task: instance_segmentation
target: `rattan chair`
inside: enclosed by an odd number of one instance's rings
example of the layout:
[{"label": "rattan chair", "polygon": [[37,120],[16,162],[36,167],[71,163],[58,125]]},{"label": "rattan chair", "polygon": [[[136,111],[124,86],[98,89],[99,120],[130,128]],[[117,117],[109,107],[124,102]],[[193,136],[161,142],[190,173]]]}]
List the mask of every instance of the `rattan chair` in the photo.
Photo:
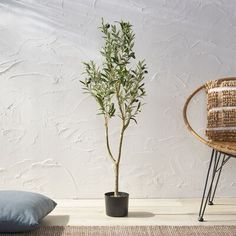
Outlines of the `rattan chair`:
[{"label": "rattan chair", "polygon": [[[204,221],[204,215],[207,203],[210,205],[213,205],[213,202],[223,166],[232,158],[236,158],[236,142],[229,142],[211,141],[204,138],[199,135],[191,126],[188,120],[187,112],[189,104],[193,97],[201,91],[206,89],[204,84],[193,92],[187,99],[183,109],[183,116],[185,124],[188,130],[200,141],[211,148],[212,148],[212,152],[210,161],[205,182],[205,184],[201,202],[198,221],[199,220],[200,222]],[[223,78],[220,80],[236,80],[236,77],[231,77],[229,78]]]}]

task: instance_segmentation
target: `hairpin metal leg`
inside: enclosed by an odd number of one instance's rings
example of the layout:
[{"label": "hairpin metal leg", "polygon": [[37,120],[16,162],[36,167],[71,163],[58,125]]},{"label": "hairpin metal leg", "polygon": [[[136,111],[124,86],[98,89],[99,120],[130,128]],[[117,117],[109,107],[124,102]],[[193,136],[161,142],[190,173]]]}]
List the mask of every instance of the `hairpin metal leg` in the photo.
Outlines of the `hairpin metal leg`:
[{"label": "hairpin metal leg", "polygon": [[[212,152],[210,161],[208,169],[203,193],[200,207],[199,216],[198,220],[201,222],[205,220],[203,218],[205,211],[207,203],[210,205],[213,205],[213,201],[215,196],[216,191],[219,181],[223,167],[231,158],[236,158],[236,156],[220,152],[213,149]],[[221,162],[220,160],[221,156],[223,156]],[[210,177],[211,174],[211,179]]]},{"label": "hairpin metal leg", "polygon": [[[215,169],[214,169],[216,180],[214,185],[213,192],[210,196],[208,204],[211,205],[213,205],[213,201],[215,196],[216,190],[218,185],[222,170],[223,166],[225,162],[226,155],[224,153],[223,156],[223,157],[220,165],[218,169],[218,167],[219,161],[218,163]],[[222,154],[222,153],[219,153],[218,162],[220,158]]]},{"label": "hairpin metal leg", "polygon": [[[220,152],[216,151],[213,149],[212,151],[211,158],[208,169],[203,194],[200,209],[199,214],[199,218],[197,219],[201,222],[204,221],[204,218],[203,218],[207,203],[211,204],[213,200],[218,183],[220,175],[218,174],[217,180],[215,185],[214,188],[213,187],[216,174],[218,170],[219,161],[221,154]],[[212,173],[212,177],[211,179],[209,178],[210,174],[211,173]],[[212,195],[212,188],[214,190]]]}]

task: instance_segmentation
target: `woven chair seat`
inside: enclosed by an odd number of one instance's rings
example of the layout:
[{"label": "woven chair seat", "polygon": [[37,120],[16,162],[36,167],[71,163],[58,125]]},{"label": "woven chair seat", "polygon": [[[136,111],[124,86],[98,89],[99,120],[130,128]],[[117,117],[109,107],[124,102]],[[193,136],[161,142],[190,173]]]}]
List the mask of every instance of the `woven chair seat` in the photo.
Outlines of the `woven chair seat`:
[{"label": "woven chair seat", "polygon": [[[223,152],[223,153],[231,155],[236,156],[236,142],[215,141],[212,141],[202,137],[192,128],[188,120],[187,112],[188,108],[188,106],[193,97],[197,94],[202,90],[205,90],[205,85],[202,85],[202,86],[195,90],[187,99],[183,109],[183,116],[185,124],[187,128],[198,140],[212,148],[216,150],[217,151]],[[230,78],[224,78],[224,80],[236,80],[235,76]]]},{"label": "woven chair seat", "polygon": [[211,146],[209,147],[213,148],[218,151],[228,154],[233,155],[235,156],[236,154],[236,142],[223,142],[209,141],[208,146]]}]

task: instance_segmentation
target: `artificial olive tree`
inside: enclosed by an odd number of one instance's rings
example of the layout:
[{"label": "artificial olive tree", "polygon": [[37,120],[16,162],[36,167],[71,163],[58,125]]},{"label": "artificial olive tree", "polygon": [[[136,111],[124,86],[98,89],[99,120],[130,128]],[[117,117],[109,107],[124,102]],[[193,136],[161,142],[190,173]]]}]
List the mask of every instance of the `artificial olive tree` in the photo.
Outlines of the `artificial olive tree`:
[{"label": "artificial olive tree", "polygon": [[[94,97],[99,107],[99,115],[103,115],[104,119],[106,141],[106,145],[109,156],[114,165],[115,175],[115,181],[114,196],[119,196],[119,166],[121,161],[123,140],[125,132],[132,121],[133,121],[137,124],[136,117],[141,110],[143,103],[143,97],[145,96],[144,79],[144,75],[147,73],[145,61],[138,61],[137,65],[132,67],[130,63],[135,59],[134,44],[135,35],[132,30],[132,25],[128,22],[121,21],[111,25],[102,20],[102,24],[100,28],[105,42],[101,50],[101,53],[103,61],[101,67],[98,66],[92,61],[84,63],[85,69],[84,73],[85,77],[81,82],[86,93],[88,93]],[[118,154],[116,156],[113,152],[110,145],[109,128],[110,120],[115,117],[118,117],[121,121],[120,139],[119,140]]]}]

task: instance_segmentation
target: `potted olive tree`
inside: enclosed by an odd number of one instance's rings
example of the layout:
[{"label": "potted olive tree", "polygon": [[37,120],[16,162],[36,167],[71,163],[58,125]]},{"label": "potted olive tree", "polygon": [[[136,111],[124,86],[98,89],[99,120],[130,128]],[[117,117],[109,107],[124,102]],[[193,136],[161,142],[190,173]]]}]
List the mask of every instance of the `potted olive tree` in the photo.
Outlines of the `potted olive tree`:
[{"label": "potted olive tree", "polygon": [[[105,193],[106,210],[106,214],[110,216],[127,216],[128,212],[128,200],[129,194],[124,192],[119,192],[119,172],[122,153],[122,147],[125,133],[131,122],[137,123],[136,118],[137,115],[141,110],[143,103],[142,99],[145,95],[144,82],[143,83],[144,77],[147,72],[144,60],[137,63],[137,65],[132,67],[130,64],[135,57],[134,46],[134,40],[135,36],[132,30],[132,25],[128,22],[121,21],[111,25],[102,20],[102,24],[100,28],[105,42],[101,50],[103,61],[100,67],[98,66],[92,61],[84,63],[85,69],[84,73],[85,77],[82,82],[85,93],[89,93],[97,102],[99,109],[99,114],[104,117],[105,134],[105,138],[108,155],[114,167],[114,172],[115,176],[114,181],[114,191],[112,192]],[[121,122],[121,127],[118,148],[118,153],[114,154],[110,145],[109,127],[111,118],[112,119],[116,117],[119,118]]]}]

